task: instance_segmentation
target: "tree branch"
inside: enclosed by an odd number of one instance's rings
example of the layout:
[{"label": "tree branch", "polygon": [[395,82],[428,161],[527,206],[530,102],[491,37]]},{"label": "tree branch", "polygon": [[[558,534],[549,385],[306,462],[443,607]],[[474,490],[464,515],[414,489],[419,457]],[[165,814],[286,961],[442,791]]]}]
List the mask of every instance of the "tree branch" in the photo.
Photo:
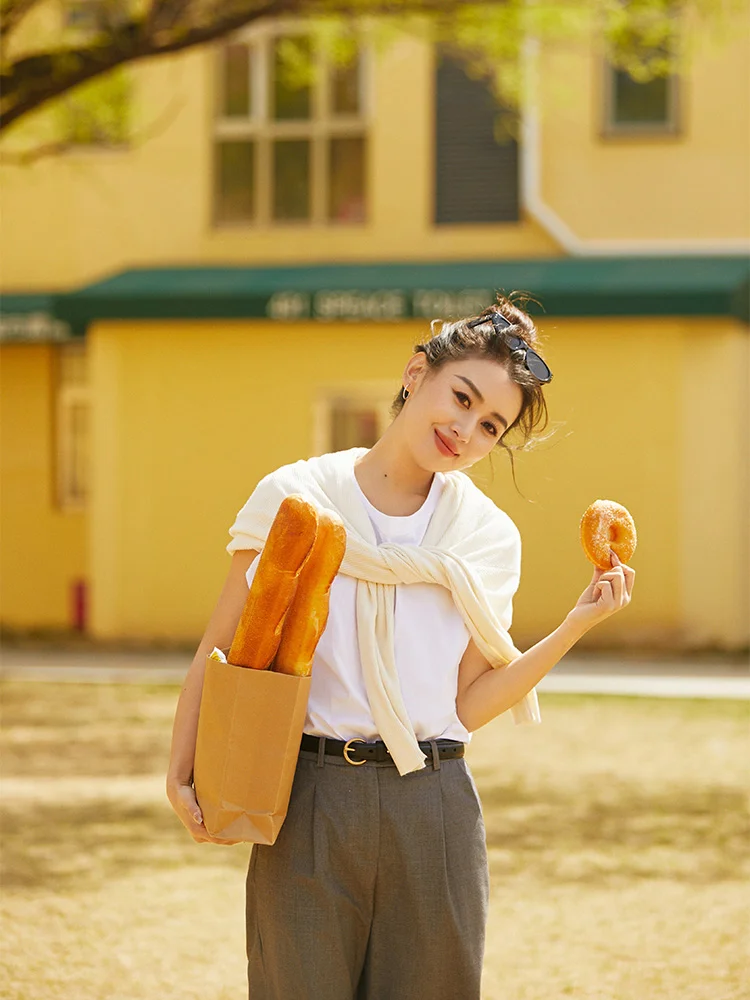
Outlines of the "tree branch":
[{"label": "tree branch", "polygon": [[[20,152],[8,152],[0,151],[0,165],[8,165],[24,167],[31,165],[42,159],[72,152],[86,152],[80,146],[66,138],[56,141],[51,141]],[[130,135],[128,140],[127,151],[137,148],[161,133],[173,122],[184,103],[183,99],[178,100],[173,98],[165,109],[148,125]]]},{"label": "tree branch", "polygon": [[[0,133],[22,117],[69,90],[125,63],[176,52],[211,42],[261,18],[274,18],[294,14],[307,17],[333,16],[350,17],[372,15],[449,14],[465,6],[462,0],[233,0],[213,3],[201,9],[188,0],[154,0],[143,18],[113,26],[105,37],[85,47],[62,49],[23,56],[0,71]],[[17,18],[38,0],[6,0],[5,10],[19,12]],[[472,6],[480,7],[498,0],[473,0]]]},{"label": "tree branch", "polygon": [[[334,17],[349,20],[372,15],[407,19],[414,15],[428,15],[446,33],[475,19],[477,28],[468,33],[472,46],[481,38],[485,22],[497,26],[499,12],[506,21],[523,26],[525,14],[545,11],[545,4],[529,5],[522,0],[146,0],[143,15],[120,23],[116,18],[127,14],[127,0],[112,0],[111,14],[91,42],[77,47],[59,48],[23,55],[11,62],[0,61],[0,133],[24,116],[79,85],[129,62],[170,54],[215,41],[255,21],[292,15],[302,18]],[[631,46],[629,28],[635,30],[631,63],[641,65],[644,58],[636,30],[645,17],[653,34],[655,24],[662,34],[670,27],[672,15],[664,0],[642,0],[637,4],[616,6],[617,18],[604,35],[625,38],[626,54]],[[549,6],[549,23],[558,29],[569,13],[572,25],[579,23],[581,12],[599,12],[607,22],[612,0],[566,0]],[[41,0],[0,0],[0,9],[6,21],[6,36]],[[720,9],[722,0],[701,0],[707,11]],[[494,65],[501,68],[504,55],[491,46]],[[4,49],[9,39],[0,36]]]},{"label": "tree branch", "polygon": [[22,57],[0,74],[0,133],[24,115],[82,83],[101,75],[125,63],[175,52],[212,41],[260,18],[281,16],[296,10],[301,6],[298,0],[257,0],[245,4],[238,10],[227,3],[228,14],[214,18],[210,23],[187,24],[178,22],[171,31],[154,24],[152,33],[145,30],[146,21],[127,22],[110,31],[105,39],[82,48],[64,49]]}]

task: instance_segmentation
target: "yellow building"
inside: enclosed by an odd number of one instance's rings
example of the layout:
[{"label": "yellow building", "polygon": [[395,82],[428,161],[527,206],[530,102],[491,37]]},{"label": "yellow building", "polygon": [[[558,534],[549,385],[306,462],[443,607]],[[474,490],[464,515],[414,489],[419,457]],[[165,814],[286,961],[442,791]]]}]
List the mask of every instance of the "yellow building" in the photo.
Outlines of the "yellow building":
[{"label": "yellow building", "polygon": [[279,36],[304,44],[304,25],[270,24],[241,33],[228,44],[132,68],[133,106],[148,140],[118,149],[89,146],[2,173],[2,510],[2,625],[8,629],[83,627],[95,637],[198,641],[228,568],[227,529],[261,475],[283,463],[332,449],[370,443],[381,433],[412,346],[429,337],[429,319],[476,312],[499,290],[528,289],[545,307],[537,317],[555,379],[546,392],[555,435],[517,460],[518,493],[503,454],[471,473],[518,525],[524,542],[522,582],[515,603],[514,639],[523,648],[556,626],[591,578],[577,538],[580,514],[598,496],[619,500],[634,513],[639,531],[637,597],[627,611],[587,634],[582,646],[742,649],[748,645],[748,353],[750,94],[745,23],[720,47],[697,51],[687,77],[638,85],[604,65],[596,49],[533,54],[539,104],[526,109],[519,142],[495,140],[493,105],[484,85],[422,40],[404,36],[376,55],[365,48],[347,69],[322,64],[311,88],[291,91],[275,72]]}]

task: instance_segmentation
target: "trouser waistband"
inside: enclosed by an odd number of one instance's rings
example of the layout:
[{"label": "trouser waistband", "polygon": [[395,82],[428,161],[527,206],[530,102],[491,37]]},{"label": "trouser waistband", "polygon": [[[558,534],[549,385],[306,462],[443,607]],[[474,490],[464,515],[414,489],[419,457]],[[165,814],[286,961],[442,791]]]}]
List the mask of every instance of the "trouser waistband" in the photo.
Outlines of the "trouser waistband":
[{"label": "trouser waistband", "polygon": [[[326,755],[342,757],[351,764],[357,765],[369,762],[384,763],[394,763],[385,743],[381,741],[370,742],[357,738],[346,741],[303,733],[300,749]],[[465,756],[465,743],[451,740],[432,740],[430,741],[419,741],[419,747],[428,757],[433,756],[436,750],[439,760],[453,759]]]}]

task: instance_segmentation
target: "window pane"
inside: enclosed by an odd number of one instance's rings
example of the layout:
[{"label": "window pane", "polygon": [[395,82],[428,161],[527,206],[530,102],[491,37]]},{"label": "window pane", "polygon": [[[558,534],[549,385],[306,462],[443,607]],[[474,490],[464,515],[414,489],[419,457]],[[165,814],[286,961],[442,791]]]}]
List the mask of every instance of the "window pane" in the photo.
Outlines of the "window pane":
[{"label": "window pane", "polygon": [[360,64],[358,56],[347,65],[335,67],[331,72],[331,109],[334,114],[357,114],[360,109],[360,91],[359,87],[360,73]]},{"label": "window pane", "polygon": [[127,3],[122,0],[68,0],[62,5],[63,27],[79,33],[94,36],[100,33],[111,32],[114,27],[122,25],[129,20],[129,13]]},{"label": "window pane", "polygon": [[435,164],[434,217],[436,224],[476,224],[518,221],[519,217],[519,172],[517,143],[509,138],[501,142],[496,134],[496,121],[501,108],[486,79],[470,78],[462,62],[443,51],[436,65],[435,96]]},{"label": "window pane", "polygon": [[311,54],[310,39],[304,36],[291,36],[275,39],[272,71],[273,75],[271,90],[273,105],[270,113],[275,120],[297,120],[310,118],[311,90],[310,86]]},{"label": "window pane", "polygon": [[352,403],[341,402],[333,405],[331,416],[331,451],[337,451],[346,450],[353,447],[371,447],[377,442],[377,414],[375,409]]},{"label": "window pane", "polygon": [[251,104],[250,81],[250,51],[248,45],[238,44],[231,44],[226,46],[224,50],[223,103],[223,115],[229,117],[236,116],[249,117]]},{"label": "window pane", "polygon": [[279,140],[274,143],[273,154],[274,183],[273,214],[275,220],[303,220],[309,218],[310,206],[310,142],[306,140]]},{"label": "window pane", "polygon": [[99,5],[89,2],[74,2],[70,0],[63,8],[64,27],[83,31],[94,32],[102,29],[103,12]]},{"label": "window pane", "polygon": [[614,70],[613,75],[613,120],[614,124],[669,123],[669,104],[668,81],[666,77],[655,78],[647,82],[636,82],[627,72]]},{"label": "window pane", "polygon": [[254,215],[254,143],[249,141],[228,141],[218,143],[216,149],[216,220],[221,221],[253,220]]},{"label": "window pane", "polygon": [[330,140],[329,181],[329,220],[341,222],[363,222],[365,218],[365,141],[363,137],[354,138],[338,138]]}]

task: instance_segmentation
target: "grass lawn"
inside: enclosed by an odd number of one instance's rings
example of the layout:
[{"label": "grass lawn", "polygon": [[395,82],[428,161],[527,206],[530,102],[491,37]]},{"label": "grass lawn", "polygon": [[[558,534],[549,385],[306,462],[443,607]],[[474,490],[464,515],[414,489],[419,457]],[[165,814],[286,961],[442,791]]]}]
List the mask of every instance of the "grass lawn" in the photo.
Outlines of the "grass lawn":
[{"label": "grass lawn", "polygon": [[[485,971],[484,1000],[738,1000],[749,997],[750,887],[748,877],[749,708],[742,702],[543,695],[541,726],[515,726],[507,715],[476,732],[468,756],[483,801],[491,861],[492,891]],[[195,845],[171,811],[163,790],[177,687],[6,682],[2,686],[2,997],[13,1000],[246,1000],[244,953],[244,876],[251,846]]]}]

